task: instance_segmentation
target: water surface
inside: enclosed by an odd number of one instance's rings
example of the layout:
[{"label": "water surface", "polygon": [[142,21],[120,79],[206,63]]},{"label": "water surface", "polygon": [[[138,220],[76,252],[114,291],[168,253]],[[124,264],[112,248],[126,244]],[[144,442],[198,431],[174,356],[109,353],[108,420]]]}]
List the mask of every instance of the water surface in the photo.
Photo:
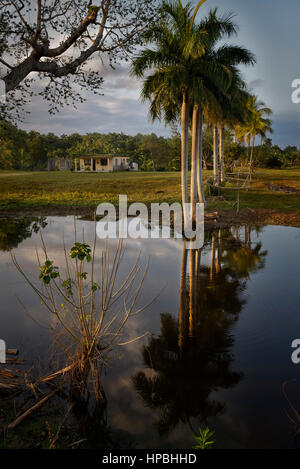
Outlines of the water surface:
[{"label": "water surface", "polygon": [[[207,425],[214,430],[218,448],[283,448],[295,446],[294,429],[285,412],[289,407],[282,391],[283,383],[295,378],[299,380],[287,386],[292,403],[300,409],[300,368],[291,361],[291,342],[300,336],[300,274],[299,263],[300,229],[270,225],[263,228],[244,226],[207,233],[203,250],[188,252],[180,240],[140,240],[128,242],[120,272],[125,275],[141,249],[144,264],[150,262],[140,302],[145,304],[161,291],[157,300],[146,310],[128,323],[126,334],[136,336],[148,332],[147,337],[113,353],[110,363],[103,376],[103,387],[107,400],[107,407],[85,422],[85,447],[102,447],[169,448],[192,448],[198,428]],[[8,248],[13,249],[19,262],[34,281],[38,283],[38,269],[35,251],[41,244],[40,235],[41,231],[50,255],[57,266],[63,262],[62,235],[68,248],[73,245],[74,217],[38,217],[34,219],[0,220],[0,337],[6,340],[8,348],[19,348],[21,357],[42,367],[49,363],[50,332],[33,321],[32,316],[45,326],[49,326],[49,316],[43,309],[38,298],[12,264]],[[94,228],[92,221],[77,220],[77,230],[87,241],[92,240]],[[78,416],[70,414],[71,425],[76,425]],[[103,441],[103,429],[109,437]],[[99,241],[99,250],[104,243]]]}]

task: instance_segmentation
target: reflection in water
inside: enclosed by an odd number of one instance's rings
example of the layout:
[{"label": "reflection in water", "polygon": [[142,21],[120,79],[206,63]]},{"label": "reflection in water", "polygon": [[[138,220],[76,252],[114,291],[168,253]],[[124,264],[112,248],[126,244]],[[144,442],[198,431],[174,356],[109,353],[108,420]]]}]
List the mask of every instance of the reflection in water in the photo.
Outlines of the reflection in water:
[{"label": "reflection in water", "polygon": [[[252,249],[251,233],[252,231],[250,226],[244,226],[244,242],[240,241],[238,230],[231,230],[232,236],[231,243],[232,249],[228,250],[223,258],[223,261],[226,266],[231,267],[232,270],[238,278],[244,278],[248,280],[250,273],[254,273],[264,268],[265,264],[266,251],[261,251],[262,246],[261,242],[257,242]],[[255,228],[256,236],[262,230],[259,228]]]},{"label": "reflection in water", "polygon": [[[107,399],[103,387],[100,385],[97,398],[94,392],[80,393],[64,394],[63,390],[60,390],[59,395],[65,402],[66,407],[71,411],[70,416],[72,420],[72,428],[75,433],[73,437],[73,442],[72,447],[77,447],[79,442],[80,448],[91,449],[118,448],[120,443],[117,438],[108,426],[107,415]],[[67,436],[62,434],[59,437],[63,439]]]},{"label": "reflection in water", "polygon": [[[127,323],[142,312],[147,306],[137,306],[148,267],[143,267],[139,254],[133,266],[127,263],[127,271],[124,277],[120,275],[120,269],[125,253],[122,240],[118,241],[116,249],[107,246],[99,251],[94,224],[94,238],[92,246],[78,240],[75,222],[74,229],[74,246],[69,251],[63,243],[65,262],[64,271],[55,265],[42,238],[41,254],[37,251],[36,273],[39,273],[40,285],[31,280],[28,272],[24,270],[17,260],[15,254],[11,253],[12,262],[25,281],[40,300],[40,304],[50,316],[51,332],[53,343],[53,356],[51,361],[57,363],[55,372],[45,374],[44,370],[37,371],[35,365],[24,373],[24,380],[19,382],[17,388],[12,390],[24,395],[29,391],[28,402],[34,397],[37,402],[29,410],[30,414],[56,395],[63,397],[69,405],[69,410],[73,409],[73,414],[79,422],[81,434],[91,433],[95,425],[99,434],[106,426],[105,412],[107,403],[102,383],[102,371],[112,351],[142,338],[145,334],[124,341],[124,330]],[[29,414],[20,412],[20,417],[8,425],[8,430],[12,430]],[[50,448],[54,447],[55,439],[50,438]],[[0,390],[4,387],[0,376]],[[33,230],[37,229],[36,225],[29,226]],[[5,386],[5,391],[10,391],[9,387]],[[32,396],[32,388],[37,390]],[[52,387],[48,393],[47,385]],[[10,370],[5,370],[8,375]]]},{"label": "reflection in water", "polygon": [[46,217],[28,217],[26,218],[14,219],[10,218],[4,219],[6,218],[0,218],[0,251],[6,251],[15,248],[24,240],[31,237],[33,233],[37,233],[41,228],[45,228],[47,226]]},{"label": "reflection in water", "polygon": [[191,418],[206,422],[209,417],[216,416],[225,411],[225,403],[215,399],[212,394],[218,390],[232,388],[241,381],[243,374],[232,370],[234,358],[231,351],[234,340],[231,330],[241,311],[244,303],[240,296],[245,286],[243,279],[248,278],[250,273],[264,266],[263,260],[267,252],[261,252],[261,246],[258,242],[252,249],[251,240],[251,229],[247,230],[247,238],[242,242],[237,231],[234,236],[228,231],[209,234],[207,240],[211,245],[211,259],[209,267],[201,263],[202,250],[189,252],[184,245],[182,253],[180,287],[180,305],[178,319],[167,313],[161,315],[161,332],[159,336],[153,336],[143,350],[143,359],[146,367],[153,371],[152,375],[145,371],[140,371],[133,376],[133,381],[137,391],[150,408],[159,410],[159,415],[155,423],[160,435],[168,433],[181,422],[189,425],[194,432]]},{"label": "reflection in water", "polygon": [[[191,432],[198,431],[198,424],[202,421],[216,431],[217,447],[290,447],[293,443],[293,433],[290,422],[284,413],[287,404],[282,393],[282,383],[297,377],[299,371],[290,358],[292,340],[299,336],[300,326],[299,253],[299,229],[273,226],[259,230],[248,227],[217,230],[206,235],[206,244],[201,251],[190,253],[179,242],[164,240],[130,241],[122,274],[126,274],[129,263],[134,263],[138,249],[151,258],[140,306],[146,303],[167,283],[165,290],[144,315],[135,318],[126,331],[126,337],[138,336],[148,330],[152,335],[144,340],[143,356],[140,343],[128,345],[101,377],[99,390],[102,397],[96,401],[92,393],[70,395],[67,385],[55,397],[12,432],[6,447],[33,447],[40,442],[42,447],[49,447],[47,420],[54,438],[63,421],[55,447],[118,448],[138,447],[143,448],[191,448],[194,442]],[[44,226],[43,237],[50,250],[49,257],[56,260],[61,269],[64,257],[61,248],[62,230],[68,247],[73,241],[73,217],[50,217],[21,220],[0,221],[0,281],[1,290],[0,321],[1,337],[6,340],[9,348],[20,348],[20,358],[27,360],[28,368],[33,362],[43,371],[48,364],[50,373],[57,369],[57,361],[48,362],[53,357],[48,331],[41,328],[26,315],[16,298],[16,294],[43,325],[48,326],[45,313],[38,300],[13,267],[7,249],[18,245],[16,255],[25,270],[38,282],[34,248],[40,244],[38,229]],[[13,401],[6,400],[0,395],[0,426],[16,418]],[[80,230],[88,240],[93,237],[93,222],[80,221]],[[295,408],[299,408],[299,387],[289,386],[288,395]],[[29,390],[15,403],[19,400],[23,410],[32,404],[33,393]],[[47,393],[52,385],[48,383],[42,388]]]}]

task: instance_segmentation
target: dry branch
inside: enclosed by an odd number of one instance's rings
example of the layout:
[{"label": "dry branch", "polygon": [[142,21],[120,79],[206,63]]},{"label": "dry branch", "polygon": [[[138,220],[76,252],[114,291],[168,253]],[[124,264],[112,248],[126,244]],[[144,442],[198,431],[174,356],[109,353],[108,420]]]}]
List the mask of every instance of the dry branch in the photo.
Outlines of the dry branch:
[{"label": "dry branch", "polygon": [[54,390],[44,397],[39,401],[22,414],[16,419],[7,426],[7,431],[12,430],[18,425],[26,418],[31,415],[34,411],[38,409],[54,396],[56,392],[56,390]]}]

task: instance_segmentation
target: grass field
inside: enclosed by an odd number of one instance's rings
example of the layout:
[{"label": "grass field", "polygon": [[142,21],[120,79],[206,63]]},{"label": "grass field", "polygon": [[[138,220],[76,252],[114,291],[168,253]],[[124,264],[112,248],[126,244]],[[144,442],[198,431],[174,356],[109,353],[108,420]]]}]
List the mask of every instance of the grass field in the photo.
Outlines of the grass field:
[{"label": "grass field", "polygon": [[[169,202],[180,201],[180,172],[156,173],[128,173],[130,172],[98,174],[62,172],[38,172],[0,171],[0,212],[14,211],[25,209],[55,207],[63,209],[89,207],[95,207],[102,202],[118,203],[118,194],[127,194],[129,202]],[[250,189],[240,191],[240,208],[263,209],[271,209],[281,211],[300,211],[300,167],[281,170],[256,170]],[[225,200],[214,197],[208,197],[208,210],[232,210],[237,198],[238,191],[230,189],[231,183],[227,183],[226,188],[221,190],[220,194]],[[291,193],[282,192],[282,186],[293,188],[299,192]],[[206,171],[203,179],[208,179],[213,173]],[[269,184],[280,187],[270,190]],[[232,182],[233,187],[238,184]]]}]

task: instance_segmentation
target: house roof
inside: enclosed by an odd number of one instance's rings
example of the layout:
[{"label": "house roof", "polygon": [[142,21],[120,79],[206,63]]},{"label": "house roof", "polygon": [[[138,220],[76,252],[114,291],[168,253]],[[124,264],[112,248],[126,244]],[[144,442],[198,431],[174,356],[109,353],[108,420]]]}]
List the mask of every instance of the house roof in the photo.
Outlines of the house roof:
[{"label": "house roof", "polygon": [[114,158],[121,158],[126,159],[130,158],[128,156],[116,155],[103,154],[99,155],[90,155],[82,156],[79,158],[84,159],[92,159],[90,158],[96,159],[109,158],[107,159]]}]

